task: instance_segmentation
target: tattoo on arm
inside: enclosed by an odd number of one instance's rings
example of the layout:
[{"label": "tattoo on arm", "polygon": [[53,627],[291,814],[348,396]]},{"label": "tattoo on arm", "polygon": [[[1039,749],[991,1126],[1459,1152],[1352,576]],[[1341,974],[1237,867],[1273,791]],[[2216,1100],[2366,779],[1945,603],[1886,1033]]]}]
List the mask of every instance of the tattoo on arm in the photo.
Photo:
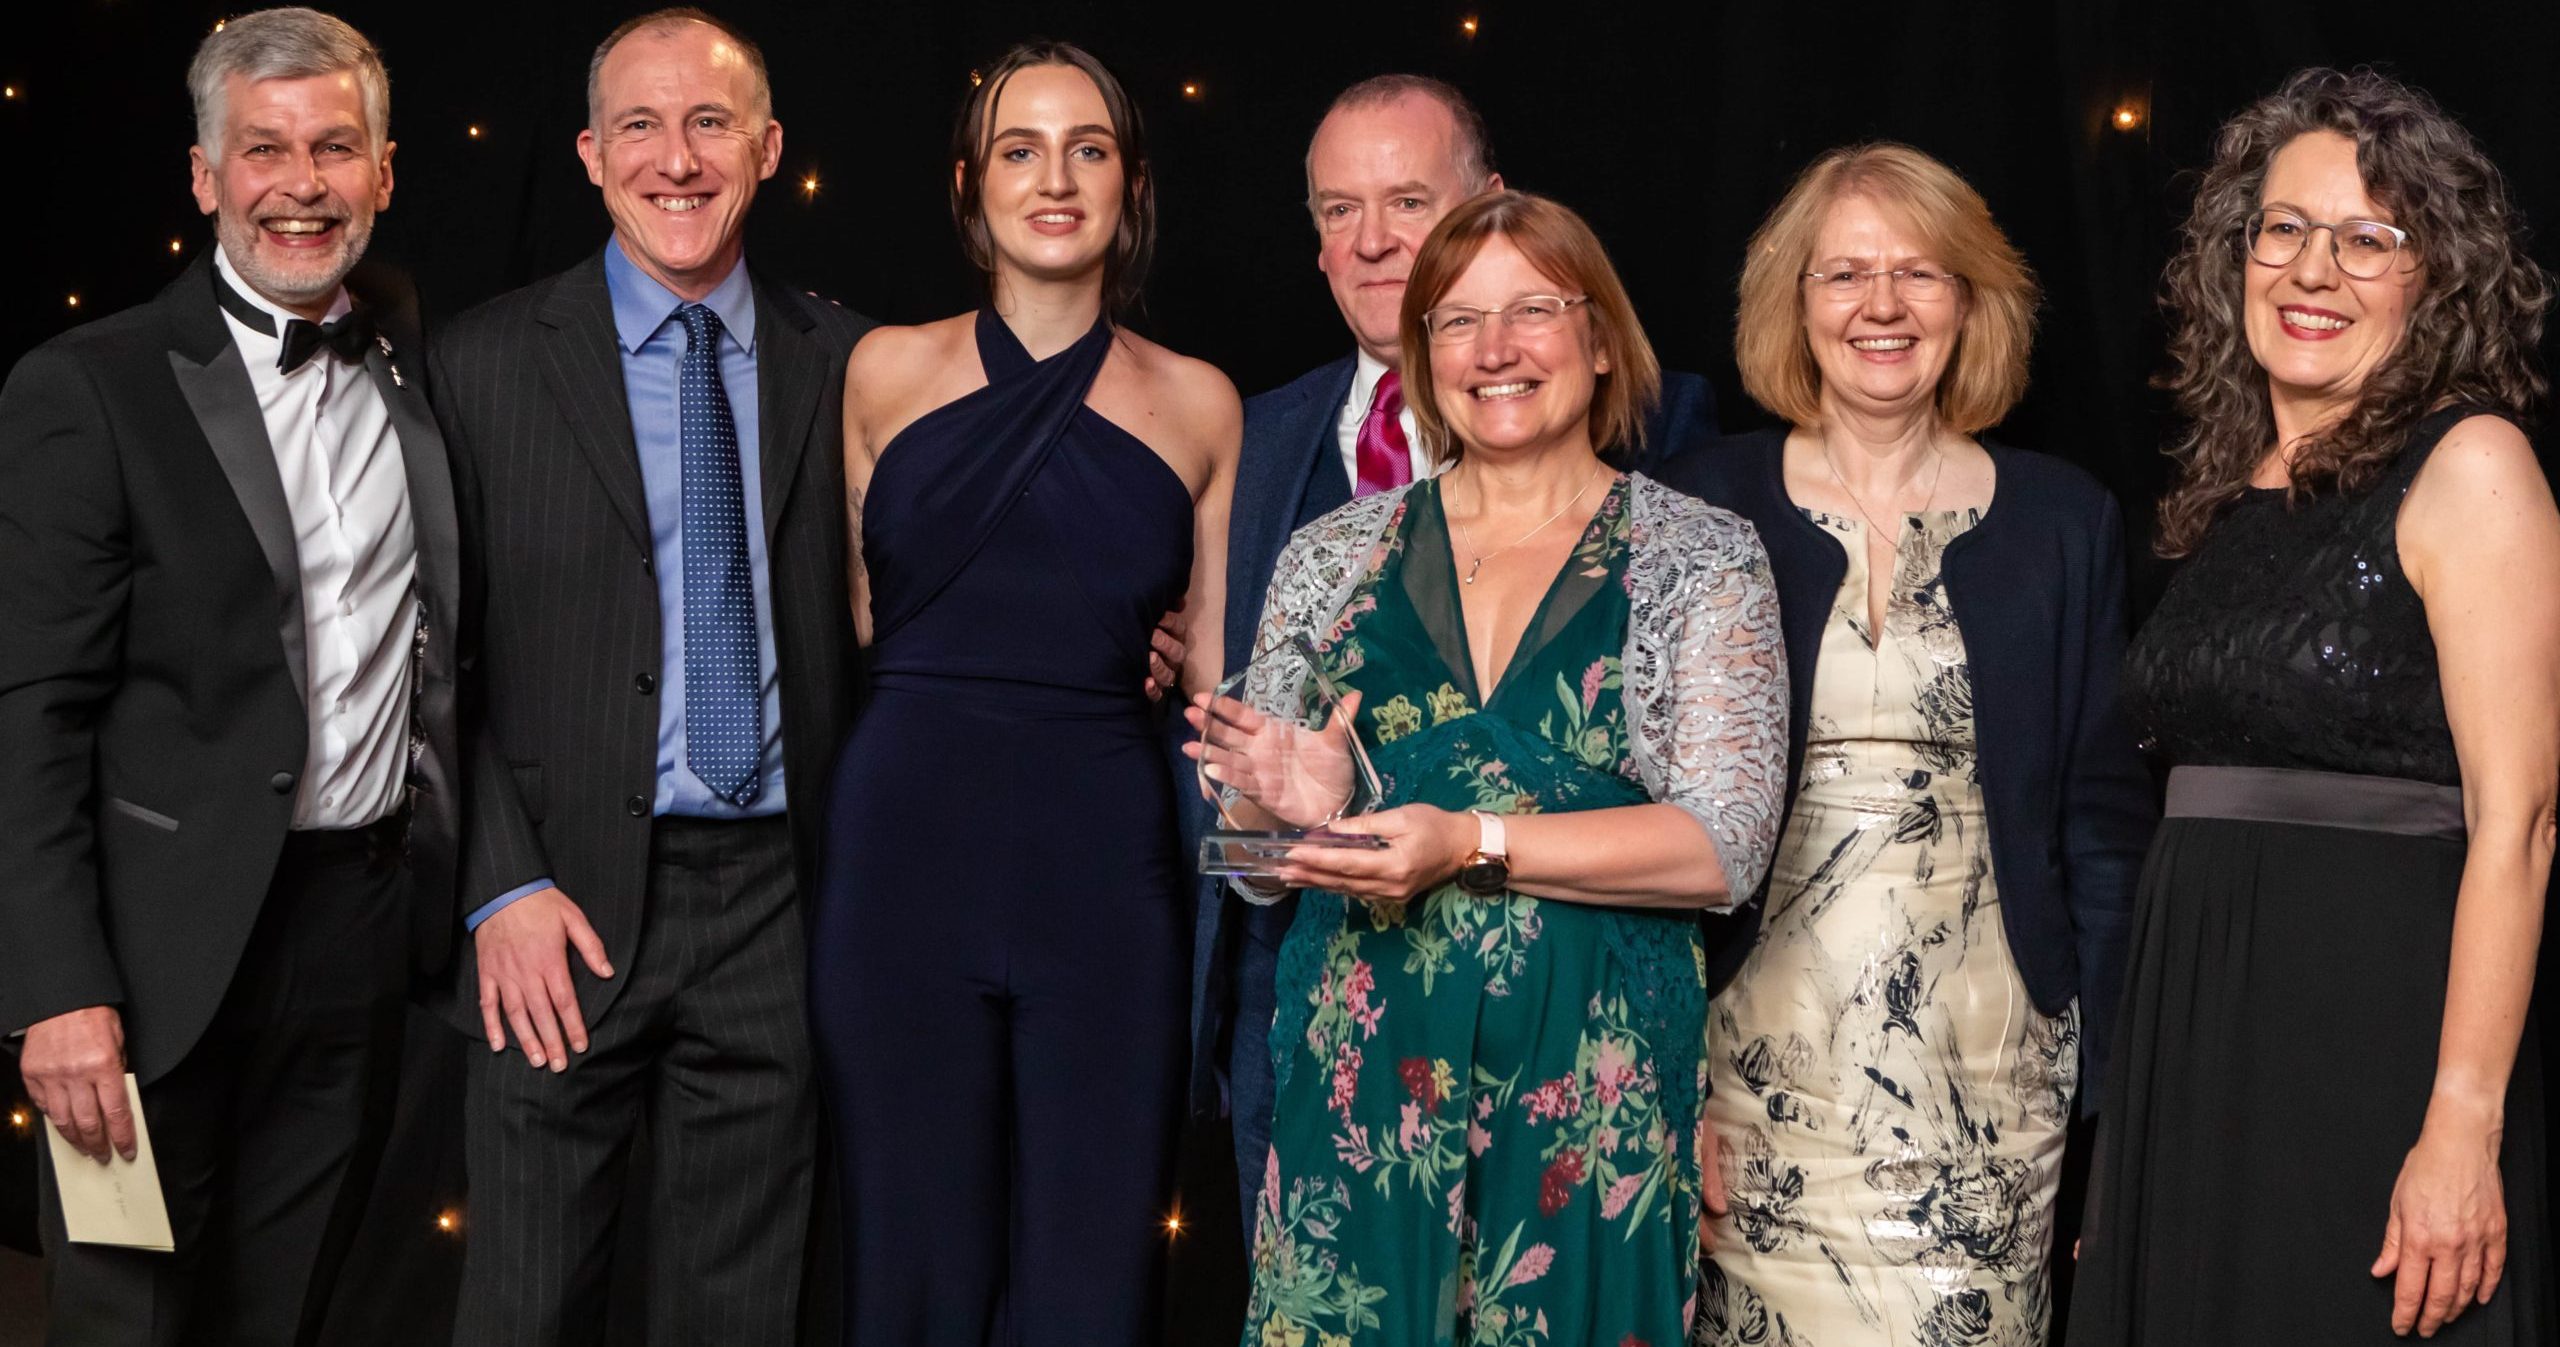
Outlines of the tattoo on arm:
[{"label": "tattoo on arm", "polygon": [[870,632],[867,572],[863,556],[862,527],[864,492],[860,487],[849,484],[847,490],[847,546],[846,567],[847,593],[858,642],[868,645]]},{"label": "tattoo on arm", "polygon": [[861,487],[849,485],[847,491],[847,575],[858,606],[861,602],[866,574],[863,549],[863,520],[865,493]]}]

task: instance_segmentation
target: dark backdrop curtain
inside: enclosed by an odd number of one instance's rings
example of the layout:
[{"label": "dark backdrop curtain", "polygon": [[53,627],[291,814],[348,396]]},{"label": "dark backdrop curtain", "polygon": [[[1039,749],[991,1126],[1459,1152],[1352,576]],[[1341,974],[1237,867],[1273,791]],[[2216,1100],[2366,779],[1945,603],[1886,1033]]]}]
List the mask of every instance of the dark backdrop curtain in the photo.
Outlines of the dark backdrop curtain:
[{"label": "dark backdrop curtain", "polygon": [[[1308,133],[1333,91],[1372,72],[1407,68],[1450,77],[1482,105],[1508,183],[1554,195],[1584,211],[1611,247],[1666,364],[1716,381],[1728,430],[1760,423],[1730,372],[1732,287],[1744,239],[1796,171],[1821,149],[1874,136],[1906,140],[1951,162],[1980,188],[2047,286],[2031,390],[2001,437],[2081,463],[2119,494],[2139,540],[2167,474],[2156,280],[2219,121],[2300,65],[2378,63],[2431,90],[2476,132],[2512,180],[2546,267],[2560,264],[2546,231],[2560,216],[2560,49],[2546,5],[2520,0],[2429,7],[2392,0],[2184,0],[2017,3],[1618,5],[1507,0],[1244,5],[997,0],[808,4],[742,0],[713,7],[761,40],[771,63],[786,150],[754,209],[749,250],[759,264],[880,319],[905,323],[957,311],[977,297],[947,219],[949,123],[970,76],[1010,41],[1039,34],[1085,42],[1127,81],[1154,139],[1163,242],[1142,328],[1227,370],[1248,396],[1342,353],[1345,337],[1315,268],[1300,160]],[[382,45],[393,73],[396,194],[373,251],[414,275],[429,321],[575,262],[604,242],[608,221],[574,154],[588,52],[636,4],[349,1],[335,8]],[[0,143],[15,145],[21,206],[8,226],[13,264],[0,269],[0,364],[66,327],[146,299],[209,237],[186,192],[184,64],[221,4],[59,0],[13,10],[0,56]],[[354,1341],[438,1341],[468,1219],[455,1146],[461,1039],[420,1021],[407,1119],[340,1311]],[[1233,1291],[1218,1138],[1193,1139],[1194,1217],[1177,1238],[1183,1342],[1216,1340]],[[0,1238],[28,1246],[33,1147],[24,1129],[0,1144]],[[2137,604],[2156,594],[2164,567],[2136,568]]]}]

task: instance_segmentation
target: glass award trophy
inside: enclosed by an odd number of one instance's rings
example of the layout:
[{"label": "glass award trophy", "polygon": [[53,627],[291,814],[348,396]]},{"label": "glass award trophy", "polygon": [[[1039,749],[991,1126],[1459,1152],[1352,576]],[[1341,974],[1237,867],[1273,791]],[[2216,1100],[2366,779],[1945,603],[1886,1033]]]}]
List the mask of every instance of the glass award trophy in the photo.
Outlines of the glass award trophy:
[{"label": "glass award trophy", "polygon": [[1331,823],[1378,808],[1383,789],[1356,732],[1352,711],[1304,638],[1297,637],[1257,657],[1213,693],[1202,727],[1199,771],[1204,793],[1217,807],[1222,827],[1201,837],[1200,872],[1214,876],[1269,877],[1292,848],[1319,846],[1383,849],[1385,841],[1372,835],[1331,831]]}]

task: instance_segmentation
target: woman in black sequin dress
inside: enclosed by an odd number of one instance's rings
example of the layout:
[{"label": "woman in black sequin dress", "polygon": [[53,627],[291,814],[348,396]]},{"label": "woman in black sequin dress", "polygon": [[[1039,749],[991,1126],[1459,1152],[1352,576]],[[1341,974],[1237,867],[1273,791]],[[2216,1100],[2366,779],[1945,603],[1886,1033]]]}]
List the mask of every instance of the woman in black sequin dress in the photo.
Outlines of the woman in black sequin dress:
[{"label": "woman in black sequin dress", "polygon": [[2140,891],[2069,1337],[2070,1344],[2380,1344],[2411,1331],[2465,1344],[2548,1343],[2554,1331],[2542,1098],[2528,1010],[2560,779],[2560,516],[2517,421],[2545,390],[2529,363],[2550,289],[2522,252],[2501,181],[2465,133],[2422,95],[2368,72],[2307,71],[2225,127],[2170,273],[2180,400],[2190,419],[2182,481],[2162,506],[2162,550],[2189,558],[2128,655],[2127,710],[2173,766],[2167,810]]}]

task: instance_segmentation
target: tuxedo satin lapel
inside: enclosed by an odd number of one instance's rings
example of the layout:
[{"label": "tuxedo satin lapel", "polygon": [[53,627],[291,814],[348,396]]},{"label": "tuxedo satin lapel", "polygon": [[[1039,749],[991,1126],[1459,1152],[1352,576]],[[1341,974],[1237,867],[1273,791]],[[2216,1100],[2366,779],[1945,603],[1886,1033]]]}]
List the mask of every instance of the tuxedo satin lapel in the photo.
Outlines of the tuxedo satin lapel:
[{"label": "tuxedo satin lapel", "polygon": [[432,614],[449,615],[459,611],[458,529],[449,460],[444,442],[410,366],[402,366],[403,353],[396,345],[387,354],[379,345],[367,354],[365,366],[388,411],[402,451],[418,552],[417,571]]},{"label": "tuxedo satin lapel", "polygon": [[537,345],[537,362],[546,387],[636,545],[645,552],[651,547],[645,492],[624,384],[601,254],[561,277],[538,316],[546,331]]},{"label": "tuxedo satin lapel", "polygon": [[755,342],[758,387],[762,510],[767,543],[772,541],[797,478],[822,393],[821,380],[842,377],[842,369],[829,370],[821,348],[809,333],[810,321],[795,298],[758,280]]},{"label": "tuxedo satin lapel", "polygon": [[231,330],[215,299],[213,259],[215,244],[200,250],[175,280],[165,287],[155,299],[170,325],[174,349],[194,365],[210,365],[233,341]]},{"label": "tuxedo satin lapel", "polygon": [[386,407],[399,442],[409,495],[421,605],[419,621],[424,640],[416,685],[414,726],[423,741],[411,764],[413,820],[407,846],[420,900],[411,913],[420,967],[440,967],[455,924],[452,899],[459,828],[459,747],[449,730],[455,723],[456,626],[460,609],[459,534],[448,452],[415,374],[416,362],[403,366],[399,338],[386,351],[380,342],[366,354],[365,367]]},{"label": "tuxedo satin lapel", "polygon": [[[308,687],[301,584],[295,531],[274,452],[250,377],[237,347],[226,341],[210,359],[200,363],[178,349],[168,353],[173,374],[257,539],[272,576],[278,600],[278,634],[295,689]],[[209,311],[214,303],[208,291],[202,302]]]}]

